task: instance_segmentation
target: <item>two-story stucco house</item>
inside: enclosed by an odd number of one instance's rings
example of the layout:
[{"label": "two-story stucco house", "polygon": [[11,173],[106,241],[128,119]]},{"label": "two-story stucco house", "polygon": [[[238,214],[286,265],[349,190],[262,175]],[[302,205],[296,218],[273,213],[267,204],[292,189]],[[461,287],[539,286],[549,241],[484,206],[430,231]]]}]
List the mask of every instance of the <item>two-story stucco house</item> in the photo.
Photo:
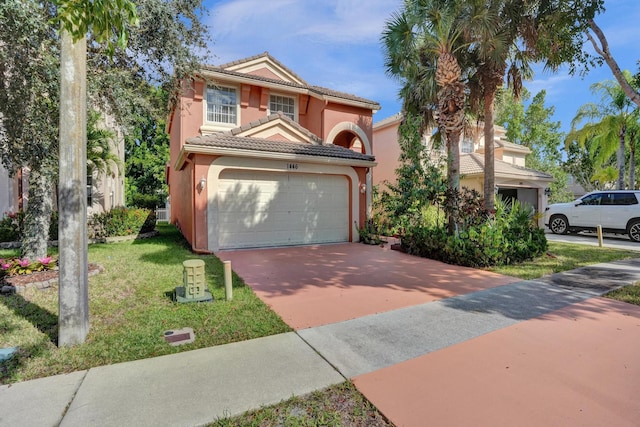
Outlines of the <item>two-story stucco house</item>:
[{"label": "two-story stucco house", "polygon": [[[515,199],[532,206],[539,212],[543,212],[547,204],[548,189],[553,179],[551,175],[525,167],[525,156],[531,152],[527,147],[509,142],[506,138],[506,130],[498,125],[494,127],[494,152],[496,193],[506,198]],[[375,123],[373,127],[375,149],[374,153],[378,164],[374,172],[373,181],[374,185],[384,185],[385,180],[393,183],[396,179],[395,170],[398,166],[400,151],[398,140],[398,129],[402,119],[401,113]],[[483,125],[479,123],[477,127],[469,129],[462,139],[460,146],[461,153],[460,166],[461,186],[476,190],[482,194],[484,190],[484,145]],[[430,137],[431,133],[427,132],[423,138],[424,143],[427,147],[431,146]],[[438,152],[432,152],[432,156],[447,158],[444,148]]]},{"label": "two-story stucco house", "polygon": [[372,114],[380,108],[376,102],[346,93],[311,85],[266,53],[218,66],[204,66],[186,85],[168,122],[171,152],[168,176],[172,223],[176,224],[195,251],[210,252],[225,249],[358,241],[358,228],[365,220],[371,197],[371,170],[375,165],[372,149]]}]

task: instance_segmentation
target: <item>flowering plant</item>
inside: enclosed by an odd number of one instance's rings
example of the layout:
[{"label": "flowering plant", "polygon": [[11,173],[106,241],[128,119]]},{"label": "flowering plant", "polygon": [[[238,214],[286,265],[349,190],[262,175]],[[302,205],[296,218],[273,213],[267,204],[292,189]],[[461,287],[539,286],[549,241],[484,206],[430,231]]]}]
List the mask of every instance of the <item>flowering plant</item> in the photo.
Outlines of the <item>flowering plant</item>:
[{"label": "flowering plant", "polygon": [[57,262],[52,256],[47,256],[39,259],[36,261],[31,261],[27,258],[20,258],[0,259],[0,277],[18,275],[30,274],[34,272],[54,269],[57,263]]}]

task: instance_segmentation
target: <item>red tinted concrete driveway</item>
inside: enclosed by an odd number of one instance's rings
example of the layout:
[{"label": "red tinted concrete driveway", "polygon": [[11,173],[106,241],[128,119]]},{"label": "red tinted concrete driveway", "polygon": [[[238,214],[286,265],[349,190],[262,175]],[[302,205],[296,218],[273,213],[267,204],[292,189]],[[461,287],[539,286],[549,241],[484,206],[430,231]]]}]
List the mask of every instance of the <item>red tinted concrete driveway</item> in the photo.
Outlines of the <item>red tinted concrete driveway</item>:
[{"label": "red tinted concrete driveway", "polygon": [[262,300],[281,316],[286,323],[295,329],[318,326],[432,301],[519,281],[519,279],[479,270],[451,265],[409,255],[377,246],[349,243],[343,244],[233,251],[223,251],[217,254],[220,259],[231,261],[233,270],[245,280]]},{"label": "red tinted concrete driveway", "polygon": [[640,425],[640,307],[601,298],[594,298],[537,318],[401,363],[355,378],[354,383],[363,394],[397,426],[635,426]]}]

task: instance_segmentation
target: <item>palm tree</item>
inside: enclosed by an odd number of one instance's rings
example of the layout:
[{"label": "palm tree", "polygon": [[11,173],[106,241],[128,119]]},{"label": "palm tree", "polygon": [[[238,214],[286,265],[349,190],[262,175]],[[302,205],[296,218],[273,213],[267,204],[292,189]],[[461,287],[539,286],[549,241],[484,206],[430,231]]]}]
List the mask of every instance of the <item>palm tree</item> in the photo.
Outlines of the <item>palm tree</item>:
[{"label": "palm tree", "polygon": [[417,3],[405,0],[405,9],[388,21],[383,36],[385,51],[387,73],[403,80],[404,85],[401,91],[404,101],[403,110],[420,114],[423,118],[422,132],[431,124],[437,122],[440,132],[445,137],[448,155],[447,162],[447,183],[448,187],[447,210],[449,217],[449,232],[454,233],[457,221],[457,209],[456,196],[459,190],[459,172],[460,160],[459,141],[464,128],[465,86],[462,80],[463,73],[455,53],[463,46],[459,43],[462,33],[457,24],[457,7],[435,2],[426,7],[422,7]]},{"label": "palm tree", "polygon": [[88,112],[87,125],[87,168],[89,173],[96,172],[112,175],[120,171],[123,162],[113,150],[112,143],[116,137],[115,132],[99,125],[100,117],[100,113],[92,110]]},{"label": "palm tree", "polygon": [[529,63],[537,58],[535,47],[538,33],[535,31],[536,15],[535,1],[527,5],[520,1],[514,0],[468,0],[467,14],[463,18],[466,29],[465,33],[476,65],[476,75],[472,77],[471,94],[472,105],[481,105],[484,125],[484,181],[485,209],[494,210],[495,174],[494,133],[494,103],[498,90],[503,87],[506,78],[517,100],[521,89],[523,79],[531,77],[532,72]]},{"label": "palm tree", "polygon": [[[633,137],[637,134],[636,129],[638,125],[638,112],[630,98],[625,93],[619,84],[613,80],[607,80],[592,84],[590,88],[593,94],[599,94],[601,98],[600,103],[590,103],[582,105],[572,121],[572,129],[567,137],[567,141],[576,141],[582,145],[588,142],[596,146],[592,151],[597,153],[596,161],[601,164],[605,162],[615,153],[618,172],[617,183],[617,189],[625,189],[625,149],[630,129]],[[634,187],[635,175],[635,145],[630,144],[632,158],[630,162],[630,185]],[[624,76],[630,84],[633,80],[629,71],[623,71]],[[577,126],[584,122],[581,128]]]}]

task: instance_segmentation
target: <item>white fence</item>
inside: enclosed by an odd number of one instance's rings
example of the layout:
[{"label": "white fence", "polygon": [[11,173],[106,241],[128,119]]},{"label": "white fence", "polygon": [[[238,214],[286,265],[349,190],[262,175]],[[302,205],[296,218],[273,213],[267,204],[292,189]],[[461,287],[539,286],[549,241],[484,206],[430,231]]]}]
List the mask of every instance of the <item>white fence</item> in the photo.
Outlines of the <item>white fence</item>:
[{"label": "white fence", "polygon": [[170,209],[171,208],[168,207],[164,208],[160,208],[156,209],[156,222],[168,222],[170,218]]}]

